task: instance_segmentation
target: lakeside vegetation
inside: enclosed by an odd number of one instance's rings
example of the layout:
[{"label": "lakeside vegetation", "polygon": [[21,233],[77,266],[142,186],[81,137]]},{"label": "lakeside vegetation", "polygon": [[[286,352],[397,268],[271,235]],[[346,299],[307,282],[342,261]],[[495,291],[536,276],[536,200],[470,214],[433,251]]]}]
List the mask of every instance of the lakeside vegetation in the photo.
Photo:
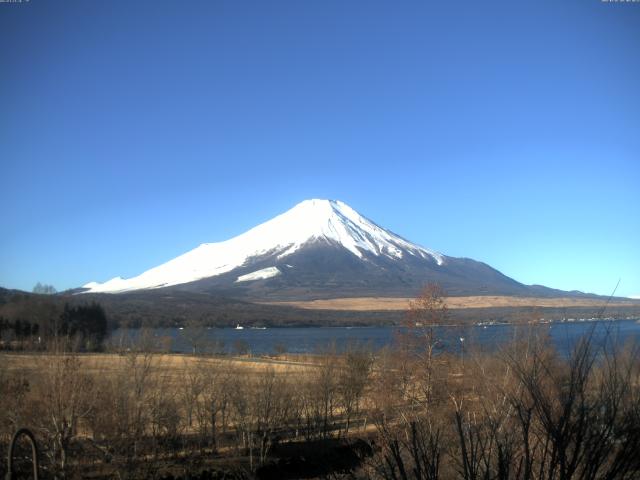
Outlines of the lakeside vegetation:
[{"label": "lakeside vegetation", "polygon": [[116,353],[80,354],[63,350],[39,354],[3,354],[0,369],[0,387],[4,407],[0,424],[0,443],[4,450],[13,431],[20,425],[33,429],[41,447],[44,478],[168,478],[205,473],[213,478],[315,478],[350,478],[375,479],[410,478],[515,478],[632,478],[640,472],[640,463],[635,453],[640,446],[640,365],[637,346],[616,350],[597,350],[587,341],[578,346],[569,360],[560,358],[546,344],[545,337],[534,329],[521,341],[515,342],[497,356],[466,351],[463,355],[431,355],[428,333],[421,330],[374,356],[366,349],[354,348],[341,355],[331,351],[302,357],[281,355],[267,360],[236,357],[166,355],[151,343]]},{"label": "lakeside vegetation", "polygon": [[250,478],[463,479],[625,479],[640,476],[640,350],[637,345],[617,345],[613,334],[596,343],[588,334],[567,359],[552,349],[545,330],[529,325],[499,352],[485,353],[470,347],[456,353],[439,353],[433,327],[449,314],[438,289],[427,289],[410,307],[404,328],[391,347],[374,353],[356,344],[340,354],[330,347],[314,355],[291,356],[281,353],[269,358],[210,355],[167,355],[163,343],[150,335],[140,335],[136,344],[121,345],[111,353],[78,353],[88,344],[74,340],[70,333],[56,335],[42,353],[2,353],[0,360],[0,393],[4,407],[0,414],[0,443],[3,457],[11,434],[21,425],[32,429],[40,446],[43,478]]}]

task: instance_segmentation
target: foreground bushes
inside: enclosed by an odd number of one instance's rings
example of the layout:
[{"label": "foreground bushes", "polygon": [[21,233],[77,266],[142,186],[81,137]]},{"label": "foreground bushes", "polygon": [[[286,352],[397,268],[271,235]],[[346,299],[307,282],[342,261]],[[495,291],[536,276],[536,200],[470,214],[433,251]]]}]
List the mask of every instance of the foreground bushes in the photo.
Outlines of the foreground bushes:
[{"label": "foreground bushes", "polygon": [[560,358],[546,346],[545,338],[533,335],[500,355],[473,356],[466,365],[442,362],[436,372],[449,369],[448,375],[437,374],[431,377],[433,385],[416,390],[433,391],[434,396],[411,398],[416,389],[413,382],[402,398],[409,401],[389,413],[379,408],[378,432],[379,452],[371,464],[371,476],[392,479],[435,479],[439,478],[486,479],[590,479],[639,478],[640,472],[640,360],[637,344],[622,350],[608,336],[598,348],[590,335],[577,345],[569,359]]},{"label": "foreground bushes", "polygon": [[614,343],[612,335],[597,343],[589,336],[575,348],[571,358],[562,358],[548,348],[545,336],[534,330],[499,353],[465,352],[465,357],[439,352],[433,333],[426,327],[404,331],[394,348],[375,353],[356,348],[339,355],[332,351],[315,357],[312,365],[284,365],[240,362],[221,357],[187,357],[152,354],[148,349],[101,356],[80,355],[62,351],[54,355],[22,356],[0,364],[0,390],[4,407],[0,412],[2,446],[17,425],[27,425],[37,433],[47,474],[62,477],[94,475],[122,478],[179,477],[205,469],[210,477],[267,478],[339,477],[381,479],[622,479],[640,477],[640,360],[637,345],[624,349]]}]

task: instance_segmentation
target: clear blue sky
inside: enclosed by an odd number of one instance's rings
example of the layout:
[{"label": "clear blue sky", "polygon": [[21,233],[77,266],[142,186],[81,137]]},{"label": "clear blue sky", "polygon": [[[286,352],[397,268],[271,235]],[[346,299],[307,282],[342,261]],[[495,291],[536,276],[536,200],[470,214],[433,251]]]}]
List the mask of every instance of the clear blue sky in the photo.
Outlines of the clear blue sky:
[{"label": "clear blue sky", "polygon": [[521,282],[609,294],[620,277],[619,295],[640,295],[640,3],[607,3],[595,0],[357,2],[353,1],[65,1],[35,0],[0,4],[0,286],[30,290],[38,280],[63,289],[118,276],[131,277],[203,243],[226,240],[310,197],[341,199],[376,222],[417,243],[450,255],[482,260]]}]

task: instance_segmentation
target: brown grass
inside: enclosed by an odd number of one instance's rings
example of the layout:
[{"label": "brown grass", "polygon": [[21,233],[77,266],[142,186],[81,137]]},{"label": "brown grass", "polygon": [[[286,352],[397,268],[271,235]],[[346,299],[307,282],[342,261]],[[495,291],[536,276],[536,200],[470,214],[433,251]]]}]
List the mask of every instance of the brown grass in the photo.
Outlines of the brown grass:
[{"label": "brown grass", "polygon": [[[544,298],[500,296],[467,296],[463,297],[446,297],[447,308],[455,309],[505,307],[602,307],[603,299],[579,298]],[[409,309],[409,303],[414,298],[398,297],[393,298],[373,297],[355,297],[349,298],[303,301],[263,302],[263,304],[292,306],[312,310],[377,311],[401,311]],[[609,304],[611,307],[640,305],[640,302],[629,300],[617,300]]]},{"label": "brown grass", "polygon": [[[259,374],[270,369],[278,373],[284,373],[301,372],[315,366],[312,357],[306,356],[299,358],[292,356],[286,356],[276,359],[248,357],[202,357],[190,355],[174,354],[154,354],[153,359],[153,364],[156,369],[160,368],[163,374],[172,377],[179,377],[184,374],[186,370],[210,363],[212,367],[223,365],[225,369],[252,374]],[[84,371],[100,374],[106,374],[121,371],[125,363],[125,356],[114,353],[103,353],[99,354],[77,354]],[[0,360],[7,370],[34,371],[41,369],[51,355],[46,353],[0,353]]]}]

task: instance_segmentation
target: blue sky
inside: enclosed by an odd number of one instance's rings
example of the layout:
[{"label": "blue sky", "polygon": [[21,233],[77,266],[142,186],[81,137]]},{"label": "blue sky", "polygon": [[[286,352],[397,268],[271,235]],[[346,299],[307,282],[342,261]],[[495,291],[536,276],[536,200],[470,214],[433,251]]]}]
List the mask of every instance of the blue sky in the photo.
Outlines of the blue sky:
[{"label": "blue sky", "polygon": [[20,3],[0,3],[0,130],[0,286],[30,290],[38,280],[63,289],[118,276],[131,277],[203,243],[226,240],[308,198],[339,198],[380,224],[413,241],[452,256],[465,256],[486,262],[521,282],[609,294],[620,277],[619,295],[640,295],[640,4],[577,0],[417,2],[333,1],[63,1],[34,0]]}]

